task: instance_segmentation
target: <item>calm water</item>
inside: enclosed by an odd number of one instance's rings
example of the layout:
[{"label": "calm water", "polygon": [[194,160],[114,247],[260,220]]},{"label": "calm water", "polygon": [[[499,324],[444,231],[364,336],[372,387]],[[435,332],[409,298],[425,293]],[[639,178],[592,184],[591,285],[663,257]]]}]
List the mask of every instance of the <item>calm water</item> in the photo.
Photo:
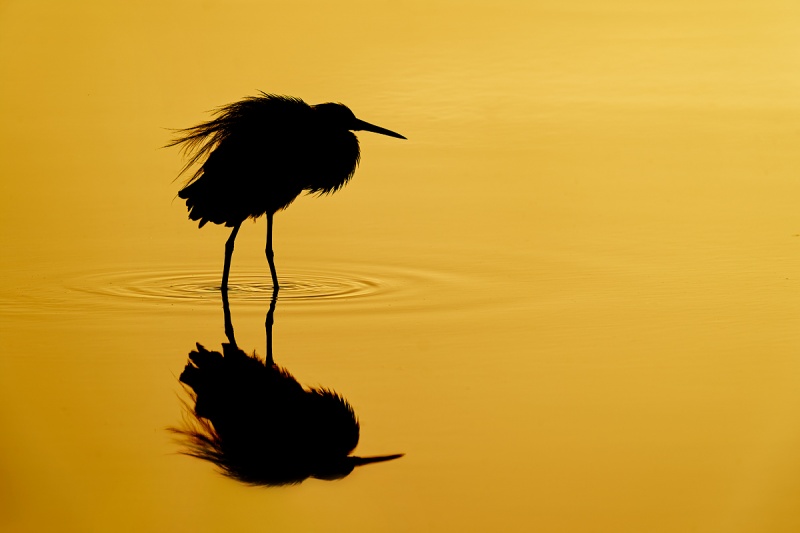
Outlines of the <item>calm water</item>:
[{"label": "calm water", "polygon": [[[528,2],[310,3],[168,2],[114,7],[107,3],[4,2],[0,8],[0,218],[0,424],[0,528],[4,531],[335,531],[792,532],[800,530],[800,149],[800,12],[794,2]],[[283,285],[273,326],[275,358],[305,384],[332,387],[351,401],[362,423],[359,455],[406,453],[401,460],[361,468],[340,482],[313,480],[289,488],[252,488],[220,476],[210,464],[180,455],[165,428],[180,423],[182,390],[177,379],[196,341],[216,350],[225,339],[218,281],[227,229],[190,224],[177,194],[180,154],[163,148],[173,128],[195,124],[207,110],[261,90],[321,101],[343,101],[361,118],[405,134],[408,142],[361,133],[363,162],[351,185],[330,198],[303,197],[276,218],[276,260]],[[240,347],[263,355],[270,280],[263,255],[265,222],[243,225],[232,267],[231,313]]]}]

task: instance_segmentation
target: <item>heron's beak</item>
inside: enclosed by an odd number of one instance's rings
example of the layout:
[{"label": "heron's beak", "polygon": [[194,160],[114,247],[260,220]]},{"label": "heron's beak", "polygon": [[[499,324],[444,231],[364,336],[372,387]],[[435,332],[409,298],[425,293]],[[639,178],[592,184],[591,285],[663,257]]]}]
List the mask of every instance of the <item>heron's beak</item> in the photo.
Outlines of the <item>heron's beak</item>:
[{"label": "heron's beak", "polygon": [[402,139],[406,139],[406,137],[395,132],[389,130],[366,122],[356,118],[354,126],[349,129],[357,131],[368,131],[380,134]]},{"label": "heron's beak", "polygon": [[358,457],[354,456],[349,458],[354,466],[360,466],[368,464],[387,461],[396,459],[401,457],[405,454],[393,454],[395,455],[379,456],[363,457]]}]

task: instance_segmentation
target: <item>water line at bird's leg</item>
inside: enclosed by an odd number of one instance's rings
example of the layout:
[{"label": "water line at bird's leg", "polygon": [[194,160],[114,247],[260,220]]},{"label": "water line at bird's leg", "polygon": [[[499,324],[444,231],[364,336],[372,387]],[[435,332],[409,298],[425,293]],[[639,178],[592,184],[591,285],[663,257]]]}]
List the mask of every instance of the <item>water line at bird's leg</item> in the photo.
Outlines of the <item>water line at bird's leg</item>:
[{"label": "water line at bird's leg", "polygon": [[276,292],[280,288],[279,286],[276,269],[274,262],[274,255],[272,241],[273,213],[267,213],[267,231],[266,250],[265,248],[266,255],[270,269],[273,284],[273,288]]},{"label": "water line at bird's leg", "polygon": [[234,248],[234,241],[242,223],[240,222],[235,225],[228,239],[225,244],[225,256],[221,289],[227,297],[228,281],[232,255]]}]

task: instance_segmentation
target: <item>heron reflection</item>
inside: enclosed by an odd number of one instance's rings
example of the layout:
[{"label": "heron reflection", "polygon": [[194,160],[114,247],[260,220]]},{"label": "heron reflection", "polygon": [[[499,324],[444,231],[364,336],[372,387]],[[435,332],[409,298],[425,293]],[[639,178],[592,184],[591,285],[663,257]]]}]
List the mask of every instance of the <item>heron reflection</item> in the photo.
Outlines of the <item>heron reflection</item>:
[{"label": "heron reflection", "polygon": [[256,485],[283,485],[299,483],[308,478],[331,480],[344,478],[358,466],[399,458],[402,454],[371,457],[350,456],[358,443],[360,430],[359,423],[351,405],[335,391],[320,387],[305,388],[285,369],[274,363],[272,351],[272,326],[278,291],[273,293],[266,321],[267,341],[267,354],[264,361],[254,354],[247,354],[236,345],[226,290],[222,291],[226,334],[229,342],[222,345],[222,352],[208,350],[200,344],[189,355],[189,359],[180,377],[190,395],[183,427],[170,428],[184,445],[183,453],[214,463],[226,475],[243,482]]}]

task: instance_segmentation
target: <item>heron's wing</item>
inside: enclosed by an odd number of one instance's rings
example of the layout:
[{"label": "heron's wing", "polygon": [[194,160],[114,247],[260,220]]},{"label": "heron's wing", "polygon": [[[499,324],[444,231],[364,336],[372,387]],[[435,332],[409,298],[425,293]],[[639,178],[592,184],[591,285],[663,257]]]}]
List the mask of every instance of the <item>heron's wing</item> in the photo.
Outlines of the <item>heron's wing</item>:
[{"label": "heron's wing", "polygon": [[[284,208],[303,190],[304,176],[308,174],[307,134],[310,112],[308,106],[298,102],[261,98],[232,107],[217,119],[218,123],[206,129],[205,144],[197,153],[209,152],[199,169],[179,193],[180,197],[186,199],[191,218],[200,221],[201,226],[209,221],[232,226],[249,217],[255,217]],[[213,149],[205,150],[213,143]]]}]

